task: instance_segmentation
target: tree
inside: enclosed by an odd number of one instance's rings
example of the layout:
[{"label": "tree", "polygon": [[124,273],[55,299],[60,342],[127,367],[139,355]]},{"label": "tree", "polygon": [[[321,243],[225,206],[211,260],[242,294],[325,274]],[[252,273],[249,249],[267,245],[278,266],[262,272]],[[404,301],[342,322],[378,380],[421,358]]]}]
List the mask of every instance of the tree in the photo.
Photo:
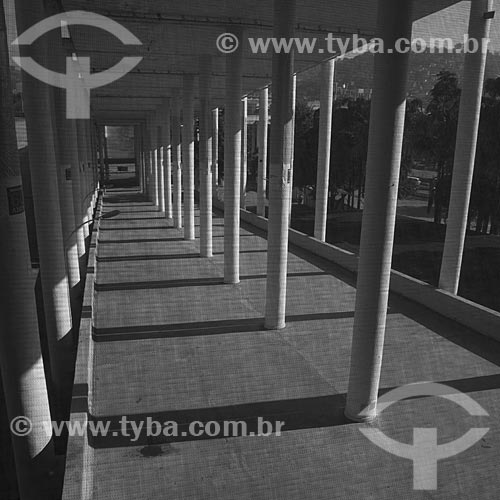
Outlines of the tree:
[{"label": "tree", "polygon": [[428,158],[438,166],[438,175],[436,180],[434,197],[435,205],[435,214],[434,219],[436,223],[440,223],[446,212],[449,204],[454,154],[461,89],[458,86],[458,80],[456,75],[448,71],[441,71],[437,76],[437,81],[430,93],[431,98],[426,111],[428,116],[426,133],[427,137],[426,142],[428,148]]}]

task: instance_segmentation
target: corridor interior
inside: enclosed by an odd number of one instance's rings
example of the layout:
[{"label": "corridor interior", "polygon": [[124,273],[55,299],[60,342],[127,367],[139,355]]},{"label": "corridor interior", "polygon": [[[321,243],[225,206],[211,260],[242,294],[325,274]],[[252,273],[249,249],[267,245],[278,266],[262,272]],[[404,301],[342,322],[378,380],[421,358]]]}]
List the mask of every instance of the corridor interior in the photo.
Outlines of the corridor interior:
[{"label": "corridor interior", "polygon": [[[250,225],[241,225],[241,284],[223,284],[223,213],[214,212],[214,258],[201,259],[198,239],[191,241],[135,189],[107,189],[99,209],[102,215],[114,211],[117,216],[101,220],[94,228],[77,363],[72,418],[92,421],[110,422],[114,432],[104,437],[70,437],[63,498],[206,499],[303,499],[496,498],[491,480],[500,464],[499,418],[500,412],[500,347],[498,343],[395,295],[390,301],[380,393],[411,382],[439,381],[470,395],[490,413],[479,422],[493,431],[463,454],[438,463],[439,490],[430,493],[412,490],[412,462],[387,453],[368,441],[359,429],[367,425],[348,422],[343,415],[347,386],[355,294],[355,276],[327,261],[291,245],[289,250],[286,330],[269,332],[264,329],[267,235]],[[400,402],[382,413],[376,424],[391,438],[411,444],[413,427],[438,427],[439,443],[452,441],[479,424],[477,418],[439,398],[415,398]],[[123,415],[138,424],[150,416],[159,422],[176,421],[183,431],[190,421],[244,420],[253,430],[258,416],[286,423],[281,436],[250,436],[209,438],[149,436],[125,437],[118,432]]]}]

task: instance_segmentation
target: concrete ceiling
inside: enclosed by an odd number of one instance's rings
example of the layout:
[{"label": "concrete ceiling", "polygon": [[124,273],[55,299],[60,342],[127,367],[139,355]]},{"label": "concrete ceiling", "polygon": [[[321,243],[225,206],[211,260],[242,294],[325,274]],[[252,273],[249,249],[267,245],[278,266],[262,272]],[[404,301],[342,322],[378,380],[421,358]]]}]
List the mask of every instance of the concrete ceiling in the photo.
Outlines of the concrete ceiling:
[{"label": "concrete ceiling", "polygon": [[[139,46],[124,45],[109,33],[94,28],[75,26],[69,28],[78,56],[91,56],[92,71],[98,72],[111,67],[127,56],[143,56],[142,61],[132,72],[111,84],[92,91],[92,109],[97,118],[112,117],[134,120],[142,118],[159,106],[164,98],[172,96],[175,89],[182,88],[183,74],[198,74],[200,56],[212,55],[212,97],[215,105],[223,105],[225,93],[225,56],[216,49],[216,40],[221,33],[244,29],[243,45],[244,49],[243,92],[249,93],[268,84],[271,78],[271,53],[264,55],[252,55],[247,38],[272,37],[273,0],[135,0],[61,0],[65,11],[83,10],[107,16],[126,27],[143,43]],[[346,40],[356,33],[367,38],[375,34],[377,1],[373,0],[297,0],[297,17],[296,36],[323,39],[329,32]],[[422,0],[414,3],[414,20],[420,19],[458,2],[458,0]],[[318,63],[331,55],[317,52],[313,54],[296,54],[295,71],[301,71]]]}]

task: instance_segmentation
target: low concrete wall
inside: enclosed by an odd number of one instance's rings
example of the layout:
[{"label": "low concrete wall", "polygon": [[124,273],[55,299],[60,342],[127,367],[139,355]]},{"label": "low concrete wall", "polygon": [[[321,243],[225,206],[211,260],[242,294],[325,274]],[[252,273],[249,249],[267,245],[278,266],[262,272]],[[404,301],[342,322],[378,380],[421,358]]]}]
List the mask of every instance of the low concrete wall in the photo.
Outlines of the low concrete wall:
[{"label": "low concrete wall", "polygon": [[[436,288],[426,283],[392,269],[390,288],[392,292],[418,303],[443,316],[453,320],[482,334],[500,341],[500,313],[465,299]],[[290,243],[332,262],[352,272],[357,274],[358,262],[358,257],[353,253],[320,241],[296,230],[289,229],[289,239]],[[245,210],[241,210],[241,220],[255,227],[267,232],[267,219]],[[224,206],[222,201],[214,200],[214,207],[223,210]]]}]

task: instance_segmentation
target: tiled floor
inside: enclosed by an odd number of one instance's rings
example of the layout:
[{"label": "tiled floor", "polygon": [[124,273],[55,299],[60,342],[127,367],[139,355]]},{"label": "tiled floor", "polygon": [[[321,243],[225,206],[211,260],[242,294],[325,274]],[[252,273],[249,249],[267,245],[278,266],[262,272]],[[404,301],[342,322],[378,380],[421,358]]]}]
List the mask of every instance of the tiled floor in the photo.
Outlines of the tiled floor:
[{"label": "tiled floor", "polygon": [[266,260],[266,240],[247,226],[241,229],[241,284],[223,285],[223,218],[214,218],[214,259],[199,258],[199,241],[189,242],[147,203],[127,201],[127,193],[107,193],[103,211],[120,210],[119,216],[101,222],[97,250],[96,291],[93,314],[94,323],[88,410],[92,419],[117,421],[122,415],[139,421],[151,415],[162,421],[248,419],[259,415],[286,421],[283,436],[226,438],[203,440],[182,438],[165,442],[141,437],[137,444],[110,437],[91,441],[86,447],[86,487],[91,499],[175,500],[296,499],[497,499],[500,486],[500,345],[398,297],[392,297],[389,312],[381,386],[383,390],[413,382],[438,380],[467,393],[486,409],[491,417],[472,417],[451,402],[433,398],[413,399],[394,405],[383,413],[377,424],[392,438],[411,443],[414,427],[438,427],[439,443],[453,441],[472,427],[491,427],[487,437],[460,455],[438,462],[438,490],[413,491],[411,461],[393,456],[370,443],[359,430],[365,426],[346,422],[342,412],[347,384],[355,294],[352,276],[332,264],[297,249],[290,248],[286,330],[276,332],[263,330]]}]

